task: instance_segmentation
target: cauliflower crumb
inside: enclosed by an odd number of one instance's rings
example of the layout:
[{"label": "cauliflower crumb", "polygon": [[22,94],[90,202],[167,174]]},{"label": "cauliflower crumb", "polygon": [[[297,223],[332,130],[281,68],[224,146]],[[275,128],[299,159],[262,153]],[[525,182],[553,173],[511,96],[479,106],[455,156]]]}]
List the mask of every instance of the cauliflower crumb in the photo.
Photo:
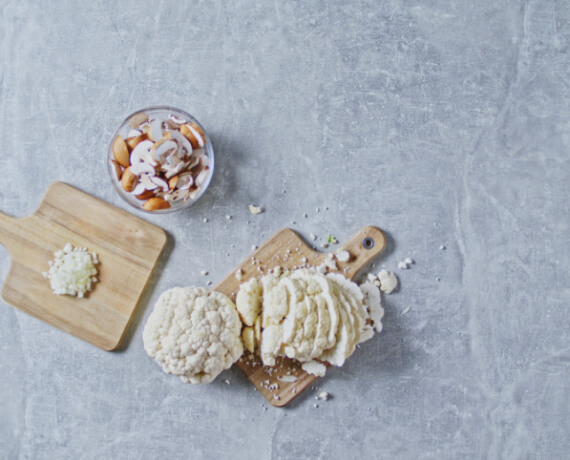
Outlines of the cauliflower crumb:
[{"label": "cauliflower crumb", "polygon": [[242,281],[243,279],[243,270],[240,268],[238,268],[235,273],[235,277],[238,281]]},{"label": "cauliflower crumb", "polygon": [[260,207],[256,206],[250,203],[249,208],[250,213],[254,215],[259,214],[263,212],[263,209]]},{"label": "cauliflower crumb", "polygon": [[291,375],[285,375],[277,378],[279,379],[277,380],[288,383],[293,383],[297,381],[298,379],[298,377]]},{"label": "cauliflower crumb", "polygon": [[397,278],[394,273],[390,272],[386,270],[382,270],[378,273],[378,277],[380,281],[380,289],[387,294],[391,293],[398,287],[398,282]]},{"label": "cauliflower crumb", "polygon": [[323,364],[317,361],[312,361],[306,362],[301,365],[302,369],[309,374],[316,376],[323,377],[326,373],[326,366]]},{"label": "cauliflower crumb", "polygon": [[310,233],[310,237],[314,242],[317,238],[317,237],[314,233]]},{"label": "cauliflower crumb", "polygon": [[336,255],[337,260],[341,262],[347,262],[349,261],[351,256],[349,252],[345,250],[340,250]]}]

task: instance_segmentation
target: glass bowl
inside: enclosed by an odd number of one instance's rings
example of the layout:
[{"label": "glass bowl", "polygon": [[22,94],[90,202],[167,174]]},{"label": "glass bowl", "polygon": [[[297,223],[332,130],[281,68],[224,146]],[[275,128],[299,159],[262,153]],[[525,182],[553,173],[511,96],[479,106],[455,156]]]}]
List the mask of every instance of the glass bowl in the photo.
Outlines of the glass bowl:
[{"label": "glass bowl", "polygon": [[214,152],[210,139],[201,125],[193,116],[177,108],[168,106],[155,106],[136,111],[127,117],[119,126],[113,135],[108,149],[107,158],[108,171],[114,187],[121,197],[132,206],[141,211],[156,214],[172,212],[187,208],[198,200],[208,188],[214,172]]}]

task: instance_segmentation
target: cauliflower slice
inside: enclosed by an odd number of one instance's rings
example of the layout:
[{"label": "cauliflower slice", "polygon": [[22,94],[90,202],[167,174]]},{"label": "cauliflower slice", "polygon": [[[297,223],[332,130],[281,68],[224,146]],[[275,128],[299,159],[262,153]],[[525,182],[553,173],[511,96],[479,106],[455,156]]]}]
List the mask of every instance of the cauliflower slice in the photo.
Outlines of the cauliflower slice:
[{"label": "cauliflower slice", "polygon": [[239,359],[243,352],[241,337],[241,322],[235,306],[226,295],[216,292],[208,292],[205,288],[193,287],[169,289],[160,296],[144,328],[143,339],[145,351],[162,367],[164,372],[180,376],[185,383],[209,383],[220,373]]},{"label": "cauliflower slice", "polygon": [[262,293],[262,287],[255,278],[252,278],[248,281],[241,284],[236,297],[236,304],[237,310],[243,322],[247,326],[253,326],[261,311]]}]

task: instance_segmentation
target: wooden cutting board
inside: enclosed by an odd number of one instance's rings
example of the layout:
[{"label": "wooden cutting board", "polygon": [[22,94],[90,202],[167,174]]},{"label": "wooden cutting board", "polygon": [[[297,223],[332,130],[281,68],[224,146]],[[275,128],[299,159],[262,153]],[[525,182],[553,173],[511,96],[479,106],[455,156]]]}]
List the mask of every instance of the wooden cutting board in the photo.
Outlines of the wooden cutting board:
[{"label": "wooden cutting board", "polygon": [[[79,338],[105,350],[114,350],[120,345],[138,303],[167,240],[166,233],[160,228],[64,183],[54,183],[49,188],[38,209],[33,215],[23,218],[13,218],[0,213],[0,241],[7,249],[11,258],[11,265],[2,290],[2,298],[8,303]],[[49,281],[43,278],[42,273],[49,270],[48,261],[54,260],[54,252],[63,248],[68,241],[75,247],[86,247],[90,253],[97,253],[99,260],[97,282],[86,298],[81,299],[66,295],[56,295],[52,293]]]},{"label": "wooden cutting board", "polygon": [[[318,266],[327,258],[328,254],[315,251],[304,242],[294,230],[284,229],[273,236],[254,252],[213,289],[225,293],[235,302],[237,292],[240,283],[247,281],[250,277],[257,277],[267,273],[277,265],[285,269],[291,269],[303,265]],[[308,387],[316,381],[317,377],[311,375],[302,370],[299,363],[288,358],[278,359],[275,367],[264,367],[259,358],[246,351],[237,364],[257,389],[272,405],[280,407],[286,405]],[[351,259],[344,263],[336,261],[340,272],[351,280],[368,264],[382,252],[385,246],[385,237],[381,230],[375,227],[369,226],[360,230],[342,248],[351,253]],[[239,268],[244,272],[241,282],[234,275]],[[336,245],[330,245],[336,250]],[[306,262],[301,261],[306,258]]]}]

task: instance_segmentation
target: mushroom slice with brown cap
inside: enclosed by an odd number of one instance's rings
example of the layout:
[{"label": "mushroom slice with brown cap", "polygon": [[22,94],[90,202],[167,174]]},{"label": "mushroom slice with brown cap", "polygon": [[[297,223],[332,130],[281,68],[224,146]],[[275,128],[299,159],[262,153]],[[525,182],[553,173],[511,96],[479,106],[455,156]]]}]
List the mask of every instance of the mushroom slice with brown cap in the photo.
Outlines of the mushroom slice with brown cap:
[{"label": "mushroom slice with brown cap", "polygon": [[117,135],[114,140],[112,146],[112,150],[115,160],[124,167],[129,167],[129,154],[127,146],[124,139],[121,136]]},{"label": "mushroom slice with brown cap", "polygon": [[138,128],[143,124],[147,122],[148,120],[148,116],[146,113],[142,112],[136,114],[132,116],[129,122],[130,127],[137,129]]},{"label": "mushroom slice with brown cap", "polygon": [[188,139],[177,131],[170,131],[168,133],[171,139],[177,142],[181,148],[177,152],[179,158],[183,158],[187,155],[189,155],[193,152],[192,146]]},{"label": "mushroom slice with brown cap", "polygon": [[132,137],[130,136],[126,139],[126,143],[129,149],[132,150],[141,142],[148,139],[148,135],[145,133],[140,132],[142,133],[140,134]]},{"label": "mushroom slice with brown cap", "polygon": [[132,192],[135,187],[138,181],[138,177],[134,174],[132,172],[130,167],[127,167],[123,173],[121,180],[121,184],[123,188],[126,192]]},{"label": "mushroom slice with brown cap", "polygon": [[203,132],[199,126],[194,123],[190,124],[185,124],[180,126],[180,131],[183,135],[187,137],[191,144],[194,149],[202,148],[205,144],[205,136]]}]

